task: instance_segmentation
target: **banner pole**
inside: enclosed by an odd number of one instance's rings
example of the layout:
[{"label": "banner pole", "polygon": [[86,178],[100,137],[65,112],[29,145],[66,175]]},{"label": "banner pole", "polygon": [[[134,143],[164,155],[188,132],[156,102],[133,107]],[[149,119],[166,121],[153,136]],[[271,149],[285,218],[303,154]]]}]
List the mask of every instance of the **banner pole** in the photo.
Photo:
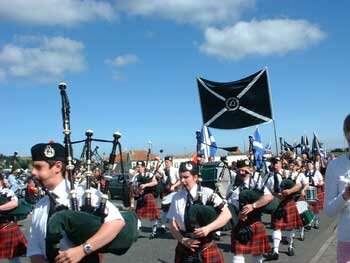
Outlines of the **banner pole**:
[{"label": "banner pole", "polygon": [[274,130],[275,143],[276,149],[276,157],[278,154],[278,150],[277,135],[275,123],[273,108],[272,103],[272,99],[270,86],[269,79],[268,69],[269,68],[265,67],[267,79],[267,81],[269,92],[270,102],[270,106],[272,113],[272,119]]},{"label": "banner pole", "polygon": [[275,124],[275,120],[273,120],[274,133],[275,141],[276,152],[276,156],[278,156],[278,147],[277,136]]}]

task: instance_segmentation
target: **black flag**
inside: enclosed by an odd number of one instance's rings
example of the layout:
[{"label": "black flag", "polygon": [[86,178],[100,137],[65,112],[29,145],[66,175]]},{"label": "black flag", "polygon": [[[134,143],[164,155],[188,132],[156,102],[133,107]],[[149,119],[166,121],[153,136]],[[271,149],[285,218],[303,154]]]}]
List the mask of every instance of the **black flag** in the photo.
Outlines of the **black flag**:
[{"label": "black flag", "polygon": [[272,121],[272,113],[268,83],[267,70],[265,67],[264,69],[248,77],[237,81],[225,83],[220,83],[207,80],[201,78],[197,78],[201,104],[204,125],[215,128],[222,129],[237,129]]}]

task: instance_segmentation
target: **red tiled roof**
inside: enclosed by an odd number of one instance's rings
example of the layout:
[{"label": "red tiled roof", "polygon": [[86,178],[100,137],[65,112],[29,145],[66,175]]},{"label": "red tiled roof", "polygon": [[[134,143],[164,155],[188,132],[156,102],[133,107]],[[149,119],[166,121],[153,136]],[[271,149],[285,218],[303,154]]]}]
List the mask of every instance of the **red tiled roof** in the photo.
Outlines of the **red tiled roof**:
[{"label": "red tiled roof", "polygon": [[[143,150],[132,150],[127,153],[125,152],[122,153],[123,162],[127,160],[128,153],[131,161],[146,160],[147,160],[147,151]],[[153,154],[151,153],[149,157],[149,160],[153,160],[157,157],[159,157],[159,155],[157,154]],[[120,161],[120,157],[118,154],[115,159],[115,162],[119,162]]]}]

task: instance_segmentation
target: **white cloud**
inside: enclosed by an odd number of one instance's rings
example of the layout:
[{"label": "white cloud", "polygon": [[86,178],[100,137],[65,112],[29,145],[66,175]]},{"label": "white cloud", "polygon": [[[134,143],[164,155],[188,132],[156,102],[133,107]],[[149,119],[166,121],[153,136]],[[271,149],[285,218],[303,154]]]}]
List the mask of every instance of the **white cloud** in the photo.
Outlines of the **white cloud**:
[{"label": "white cloud", "polygon": [[218,1],[208,0],[135,0],[119,0],[117,3],[117,9],[131,15],[152,16],[150,17],[158,16],[168,18],[176,21],[180,23],[188,23],[202,26],[212,24],[223,23],[228,21],[231,22],[239,18],[241,14],[245,9],[253,7],[255,4],[255,0],[220,0]]},{"label": "white cloud", "polygon": [[83,71],[86,67],[85,60],[82,51],[84,49],[84,45],[80,42],[62,37],[54,37],[50,38],[46,37],[35,37],[36,46],[27,47],[28,43],[10,43],[4,46],[0,50],[0,66],[4,72],[4,77],[27,78],[33,79],[38,81],[43,80],[48,81],[62,76],[66,73],[78,72]]},{"label": "white cloud", "polygon": [[5,19],[25,23],[40,25],[51,26],[56,25],[69,26],[99,18],[111,21],[116,18],[116,13],[111,4],[106,1],[90,0],[0,0],[0,19]]},{"label": "white cloud", "polygon": [[325,38],[326,34],[319,27],[304,20],[276,19],[274,20],[268,20],[245,22],[239,22],[233,26],[220,29],[210,27],[205,30],[205,42],[200,46],[200,50],[207,55],[215,56],[221,59],[236,60],[251,55],[260,55],[265,56],[275,54],[283,55],[291,51],[304,49],[319,42]]},{"label": "white cloud", "polygon": [[127,65],[136,63],[140,60],[139,59],[136,55],[132,54],[124,54],[126,55],[122,55],[115,57],[117,58],[111,59],[107,59],[106,62],[107,63],[115,67],[123,67]]}]

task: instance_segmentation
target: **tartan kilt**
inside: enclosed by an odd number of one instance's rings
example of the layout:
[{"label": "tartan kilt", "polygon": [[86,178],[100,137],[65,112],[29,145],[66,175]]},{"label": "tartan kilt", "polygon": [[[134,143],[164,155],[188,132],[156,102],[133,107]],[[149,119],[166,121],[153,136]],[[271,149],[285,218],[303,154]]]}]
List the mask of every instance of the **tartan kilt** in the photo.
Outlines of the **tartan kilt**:
[{"label": "tartan kilt", "polygon": [[[211,243],[207,243],[200,246],[199,250],[204,263],[224,263],[224,259],[222,254],[216,243],[212,241]],[[178,243],[175,250],[175,263],[182,263],[184,262],[184,258],[186,255],[184,251],[188,250],[182,244]]]},{"label": "tartan kilt", "polygon": [[24,255],[26,252],[27,245],[27,241],[24,235],[17,224],[18,223],[12,222],[8,223],[0,224],[0,259],[10,259]]},{"label": "tartan kilt", "polygon": [[286,216],[279,219],[275,218],[274,212],[271,216],[271,228],[274,230],[280,229],[281,230],[289,230],[294,229],[301,228],[303,225],[302,221],[297,209],[295,201],[292,199],[286,202],[284,207],[286,211]]},{"label": "tartan kilt", "polygon": [[141,201],[139,200],[137,201],[136,212],[137,216],[139,219],[143,218],[147,218],[151,220],[159,219],[160,218],[160,214],[158,208],[156,200],[153,195],[152,193],[147,193],[149,194],[145,194],[142,198],[145,200]]},{"label": "tartan kilt", "polygon": [[271,248],[270,247],[266,230],[265,225],[260,221],[258,221],[250,225],[252,228],[252,240],[247,243],[246,245],[242,244],[236,239],[235,235],[235,231],[231,231],[231,252],[237,255],[245,255],[243,254],[257,255],[264,254],[270,252]]},{"label": "tartan kilt", "polygon": [[324,194],[325,196],[324,188],[322,187],[318,187],[317,189],[317,193],[318,203],[317,201],[318,208],[319,210],[323,210],[324,202]]}]

